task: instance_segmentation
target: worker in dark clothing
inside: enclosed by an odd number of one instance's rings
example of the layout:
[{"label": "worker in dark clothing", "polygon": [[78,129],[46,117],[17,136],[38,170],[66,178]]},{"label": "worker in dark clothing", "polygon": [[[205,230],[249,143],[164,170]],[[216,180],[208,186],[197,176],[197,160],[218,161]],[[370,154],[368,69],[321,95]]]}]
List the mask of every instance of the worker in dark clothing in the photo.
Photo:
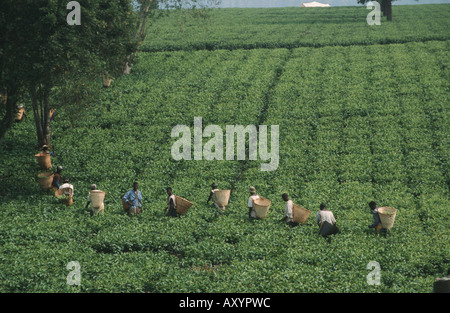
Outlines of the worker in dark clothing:
[{"label": "worker in dark clothing", "polygon": [[381,234],[386,234],[387,230],[388,229],[383,228],[381,222],[381,220],[378,213],[378,207],[375,201],[371,201],[369,204],[369,207],[373,216],[373,222],[370,226],[369,224],[369,228],[375,228],[375,229],[380,231]]},{"label": "worker in dark clothing", "polygon": [[168,210],[168,216],[171,217],[177,217],[178,215],[176,209],[176,199],[175,195],[172,194],[172,189],[173,188],[169,187],[165,189],[168,196],[167,199],[167,206],[166,210]]},{"label": "worker in dark clothing", "polygon": [[54,190],[58,190],[60,188],[61,180],[61,173],[63,169],[62,166],[58,166],[56,172],[55,172],[53,177],[52,186]]}]

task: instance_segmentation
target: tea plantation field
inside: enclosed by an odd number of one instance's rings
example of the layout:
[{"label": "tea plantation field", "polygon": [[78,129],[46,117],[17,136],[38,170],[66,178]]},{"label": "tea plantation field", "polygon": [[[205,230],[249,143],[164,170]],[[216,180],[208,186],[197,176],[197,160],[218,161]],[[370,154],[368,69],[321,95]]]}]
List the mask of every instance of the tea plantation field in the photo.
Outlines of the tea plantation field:
[{"label": "tea plantation field", "polygon": [[[15,124],[0,147],[0,292],[312,292],[381,292],[386,293],[431,292],[435,278],[446,275],[449,267],[449,182],[450,134],[449,130],[450,44],[449,31],[450,5],[394,6],[394,22],[371,27],[366,25],[366,7],[303,10],[299,8],[271,9],[225,9],[212,11],[209,19],[179,21],[184,17],[172,16],[159,20],[153,25],[131,74],[114,80],[111,88],[103,89],[98,81],[99,101],[81,109],[75,115],[61,107],[52,125],[53,164],[63,166],[75,189],[74,204],[67,208],[50,193],[41,190],[35,179],[40,170],[34,156],[38,149],[31,112],[24,122]],[[175,140],[170,133],[177,124],[187,125],[194,133],[194,117],[202,117],[203,126],[216,125],[224,130],[229,125],[279,125],[279,165],[275,171],[261,171],[262,160],[188,160],[174,161],[170,150]],[[384,238],[368,227],[373,221],[367,204],[371,201],[398,209],[395,225]],[[295,203],[313,211],[306,224],[292,228],[281,222],[285,204],[280,196],[285,191]],[[341,232],[328,241],[319,236],[314,217],[323,201],[334,214]],[[273,201],[268,216],[262,220],[248,220],[247,202],[249,185],[255,186],[259,194]],[[196,203],[185,216],[173,219],[165,216],[166,186],[171,186],[175,193]],[[120,197],[137,180],[143,195],[144,213],[131,218],[123,213]],[[233,189],[225,214],[219,214],[212,204],[206,205],[213,180],[223,189]],[[106,192],[104,215],[94,216],[85,208],[89,187],[93,183]],[[65,267],[71,261],[80,262],[81,284],[72,286],[65,281],[70,270]],[[370,285],[367,281],[370,261],[379,262],[381,269],[380,285]]]}]

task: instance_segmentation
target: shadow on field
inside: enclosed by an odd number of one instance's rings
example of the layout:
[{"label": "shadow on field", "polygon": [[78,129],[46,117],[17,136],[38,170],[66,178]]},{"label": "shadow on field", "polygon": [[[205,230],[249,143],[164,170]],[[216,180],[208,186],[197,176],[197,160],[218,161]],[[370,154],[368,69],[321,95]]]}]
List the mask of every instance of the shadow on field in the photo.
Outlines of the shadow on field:
[{"label": "shadow on field", "polygon": [[35,152],[37,148],[30,144],[29,140],[21,136],[14,138],[8,136],[2,140],[0,147],[0,205],[5,204],[13,200],[25,199],[32,195],[47,192],[40,189],[36,177],[41,171],[34,157]]}]

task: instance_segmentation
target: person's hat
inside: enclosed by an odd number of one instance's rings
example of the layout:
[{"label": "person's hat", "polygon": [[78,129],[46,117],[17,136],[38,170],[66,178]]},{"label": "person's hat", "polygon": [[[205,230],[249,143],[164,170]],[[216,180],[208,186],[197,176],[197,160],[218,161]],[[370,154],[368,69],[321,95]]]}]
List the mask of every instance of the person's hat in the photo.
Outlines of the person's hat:
[{"label": "person's hat", "polygon": [[96,190],[97,188],[96,184],[92,184],[90,188],[92,189],[90,190]]},{"label": "person's hat", "polygon": [[250,186],[249,189],[250,192],[256,192],[256,188],[254,186]]},{"label": "person's hat", "polygon": [[16,106],[20,109],[24,107],[23,104],[19,104]]},{"label": "person's hat", "polygon": [[63,167],[61,166],[57,166],[57,171],[62,171],[63,169]]}]

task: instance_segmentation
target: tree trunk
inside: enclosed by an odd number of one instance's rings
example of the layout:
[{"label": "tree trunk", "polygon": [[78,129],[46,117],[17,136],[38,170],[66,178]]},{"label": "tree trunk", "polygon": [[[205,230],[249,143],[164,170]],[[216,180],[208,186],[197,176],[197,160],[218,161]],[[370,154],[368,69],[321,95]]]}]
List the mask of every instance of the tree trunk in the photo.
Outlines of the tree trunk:
[{"label": "tree trunk", "polygon": [[385,15],[386,17],[386,4],[387,0],[381,0],[380,7],[381,11],[384,17]]},{"label": "tree trunk", "polygon": [[50,146],[50,117],[49,96],[47,92],[42,100],[37,96],[37,92],[35,88],[32,88],[31,93],[31,98],[35,123],[36,131],[38,142],[39,147],[46,145]]},{"label": "tree trunk", "polygon": [[38,142],[39,147],[42,147],[43,143],[42,129],[41,124],[41,120],[39,112],[38,100],[35,91],[33,95],[33,92],[31,95],[31,99],[33,111],[34,118],[35,122],[35,126]]},{"label": "tree trunk", "polygon": [[140,34],[141,41],[143,41],[145,39],[146,35],[145,29],[146,25],[147,16],[148,8],[147,10],[143,20],[142,21],[141,25]]},{"label": "tree trunk", "polygon": [[146,21],[150,7],[153,1],[152,0],[148,0],[141,4],[139,18],[136,27],[134,38],[137,39],[139,34],[140,35],[142,40],[142,35],[145,28]]},{"label": "tree trunk", "polygon": [[387,0],[386,3],[386,11],[387,21],[392,21],[392,0]]},{"label": "tree trunk", "polygon": [[[146,0],[141,2],[141,6],[139,16],[139,18],[137,22],[135,31],[134,35],[134,39],[137,40],[139,35],[141,41],[145,40],[146,35],[145,29],[146,27],[146,23],[149,11],[151,6],[156,4],[157,6],[157,1],[155,0]],[[122,70],[123,75],[127,75],[130,74],[131,70],[131,66],[129,62],[131,56],[127,56],[127,60],[124,62],[123,71]]]},{"label": "tree trunk", "polygon": [[50,113],[49,96],[47,95],[43,100],[44,107],[43,108],[44,113],[43,124],[43,132],[44,144],[50,146]]},{"label": "tree trunk", "polygon": [[[7,94],[6,92],[4,98],[6,98],[5,105],[6,109],[5,114],[2,119],[0,123],[0,141],[3,139],[6,134],[7,130],[13,125],[15,118],[17,99],[14,95],[14,91],[8,93]],[[3,99],[0,99],[0,101],[3,101]]]}]

